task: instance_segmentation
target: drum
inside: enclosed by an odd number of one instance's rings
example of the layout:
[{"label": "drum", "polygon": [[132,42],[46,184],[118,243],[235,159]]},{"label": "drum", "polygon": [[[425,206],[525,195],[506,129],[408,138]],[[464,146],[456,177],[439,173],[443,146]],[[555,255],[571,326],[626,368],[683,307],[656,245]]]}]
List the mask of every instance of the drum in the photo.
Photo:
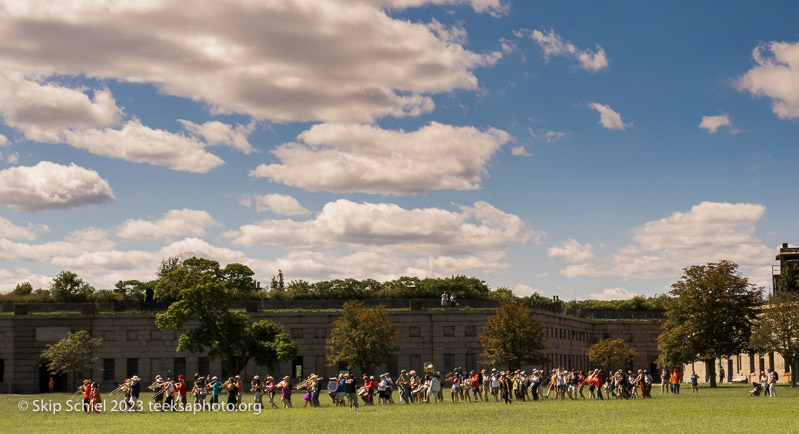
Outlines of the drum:
[{"label": "drum", "polygon": [[332,393],[334,393],[337,391],[338,387],[338,383],[334,381],[330,381],[327,386],[327,390]]}]

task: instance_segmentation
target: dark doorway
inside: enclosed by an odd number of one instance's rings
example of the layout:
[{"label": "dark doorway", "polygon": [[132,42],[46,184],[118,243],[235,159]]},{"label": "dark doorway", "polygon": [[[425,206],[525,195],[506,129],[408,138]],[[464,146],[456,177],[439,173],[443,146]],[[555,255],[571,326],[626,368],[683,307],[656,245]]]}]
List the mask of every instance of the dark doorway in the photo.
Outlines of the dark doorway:
[{"label": "dark doorway", "polygon": [[303,368],[303,356],[298,356],[292,363],[292,376],[297,379],[304,379]]},{"label": "dark doorway", "polygon": [[67,374],[61,374],[53,375],[48,372],[47,361],[42,361],[39,367],[38,372],[39,379],[38,384],[38,389],[39,393],[49,393],[49,381],[52,376],[54,382],[54,392],[60,393],[71,392],[68,388]]}]

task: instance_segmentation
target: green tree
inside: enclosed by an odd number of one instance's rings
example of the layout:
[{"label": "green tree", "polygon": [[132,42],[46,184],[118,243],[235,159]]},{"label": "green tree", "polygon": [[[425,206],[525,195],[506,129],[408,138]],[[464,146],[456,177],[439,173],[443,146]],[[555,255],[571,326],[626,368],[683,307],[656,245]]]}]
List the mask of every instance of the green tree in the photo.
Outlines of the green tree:
[{"label": "green tree", "polygon": [[368,308],[360,301],[344,302],[342,315],[333,323],[333,327],[327,340],[326,348],[328,352],[327,357],[328,364],[332,366],[340,362],[345,362],[350,369],[354,366],[358,366],[362,372],[366,372],[373,366],[389,362],[392,355],[398,351],[397,341],[399,333],[397,327],[390,320],[388,310],[382,305],[372,308]]},{"label": "green tree", "polygon": [[103,339],[93,339],[87,330],[81,330],[76,332],[69,332],[67,337],[60,340],[54,344],[49,344],[41,354],[42,359],[47,360],[47,367],[49,372],[53,374],[67,374],[71,373],[73,376],[73,386],[76,386],[77,376],[78,372],[90,371],[93,367],[94,363],[97,359],[96,352]]},{"label": "green tree", "polygon": [[480,338],[483,349],[481,356],[484,363],[495,366],[506,366],[510,369],[518,369],[524,364],[534,364],[546,361],[542,351],[546,346],[546,335],[544,327],[532,317],[532,310],[529,306],[518,303],[502,303],[496,313],[488,317],[482,331]]},{"label": "green tree", "polygon": [[59,302],[80,301],[85,301],[93,294],[95,290],[92,286],[85,282],[74,273],[70,271],[62,271],[54,278],[51,286],[50,291],[55,301]]},{"label": "green tree", "polygon": [[662,361],[673,365],[704,361],[706,365],[711,387],[716,387],[715,360],[741,353],[748,348],[753,324],[758,315],[762,300],[762,289],[752,284],[738,272],[738,265],[730,261],[723,261],[688,267],[679,281],[673,284],[670,293],[672,297],[664,303],[667,319],[664,323],[658,341]]},{"label": "green tree", "polygon": [[775,292],[779,293],[788,292],[799,292],[799,266],[786,266],[785,269],[781,269],[779,277],[777,278]]},{"label": "green tree", "polygon": [[30,282],[24,282],[17,284],[13,291],[12,290],[12,294],[22,296],[29,295],[33,292],[33,288]]},{"label": "green tree", "polygon": [[786,361],[786,365],[791,367],[791,387],[796,386],[797,361],[799,361],[799,293],[793,292],[781,292],[772,297],[769,303],[764,307],[763,312],[758,318],[755,324],[750,341],[752,349],[760,353],[765,353],[774,351],[780,353]]},{"label": "green tree", "polygon": [[193,353],[207,352],[209,358],[222,361],[224,368],[231,374],[238,374],[251,359],[258,364],[272,369],[275,362],[291,360],[296,356],[298,346],[280,326],[269,320],[262,320],[251,324],[247,315],[230,311],[229,304],[253,288],[252,271],[242,264],[230,264],[222,269],[216,261],[192,257],[183,261],[180,266],[172,269],[158,283],[157,296],[174,300],[166,312],[156,314],[156,325],[161,329],[171,328],[180,330],[185,325],[192,327],[179,337],[177,351],[187,351]]},{"label": "green tree", "polygon": [[614,339],[607,339],[603,339],[592,345],[586,349],[586,353],[590,361],[600,367],[606,372],[615,366],[632,362],[638,354],[636,350],[628,345],[622,338]]}]

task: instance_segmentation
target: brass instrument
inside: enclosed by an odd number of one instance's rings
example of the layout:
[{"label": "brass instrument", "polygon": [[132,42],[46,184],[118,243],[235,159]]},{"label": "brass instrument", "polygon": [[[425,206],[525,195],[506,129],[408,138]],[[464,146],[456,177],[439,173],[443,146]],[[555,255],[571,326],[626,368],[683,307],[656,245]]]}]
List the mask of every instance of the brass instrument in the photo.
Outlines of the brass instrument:
[{"label": "brass instrument", "polygon": [[263,388],[264,385],[262,384],[260,380],[253,380],[252,379],[250,392],[255,392],[259,391],[259,389]]},{"label": "brass instrument", "polygon": [[434,369],[434,365],[430,362],[427,362],[423,365],[425,373],[430,374],[432,374]]},{"label": "brass instrument", "polygon": [[109,391],[109,395],[120,393],[120,392],[125,393],[127,392],[130,386],[129,382],[124,382],[117,387],[117,388],[110,392]]},{"label": "brass instrument", "polygon": [[307,388],[311,386],[311,385],[315,383],[316,377],[313,373],[309,377],[300,383],[296,385],[294,389],[297,390]]}]

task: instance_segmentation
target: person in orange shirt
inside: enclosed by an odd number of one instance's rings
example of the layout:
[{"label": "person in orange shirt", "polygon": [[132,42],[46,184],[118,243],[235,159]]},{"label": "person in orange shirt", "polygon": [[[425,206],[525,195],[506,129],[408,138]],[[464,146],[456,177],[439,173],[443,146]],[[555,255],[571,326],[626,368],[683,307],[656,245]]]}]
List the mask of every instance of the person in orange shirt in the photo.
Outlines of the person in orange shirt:
[{"label": "person in orange shirt", "polygon": [[88,413],[90,409],[92,390],[91,379],[83,379],[83,384],[79,389],[83,394],[83,410]]},{"label": "person in orange shirt", "polygon": [[673,371],[671,378],[672,392],[672,393],[677,394],[679,394],[680,385],[681,381],[682,378],[680,373],[676,367]]}]

